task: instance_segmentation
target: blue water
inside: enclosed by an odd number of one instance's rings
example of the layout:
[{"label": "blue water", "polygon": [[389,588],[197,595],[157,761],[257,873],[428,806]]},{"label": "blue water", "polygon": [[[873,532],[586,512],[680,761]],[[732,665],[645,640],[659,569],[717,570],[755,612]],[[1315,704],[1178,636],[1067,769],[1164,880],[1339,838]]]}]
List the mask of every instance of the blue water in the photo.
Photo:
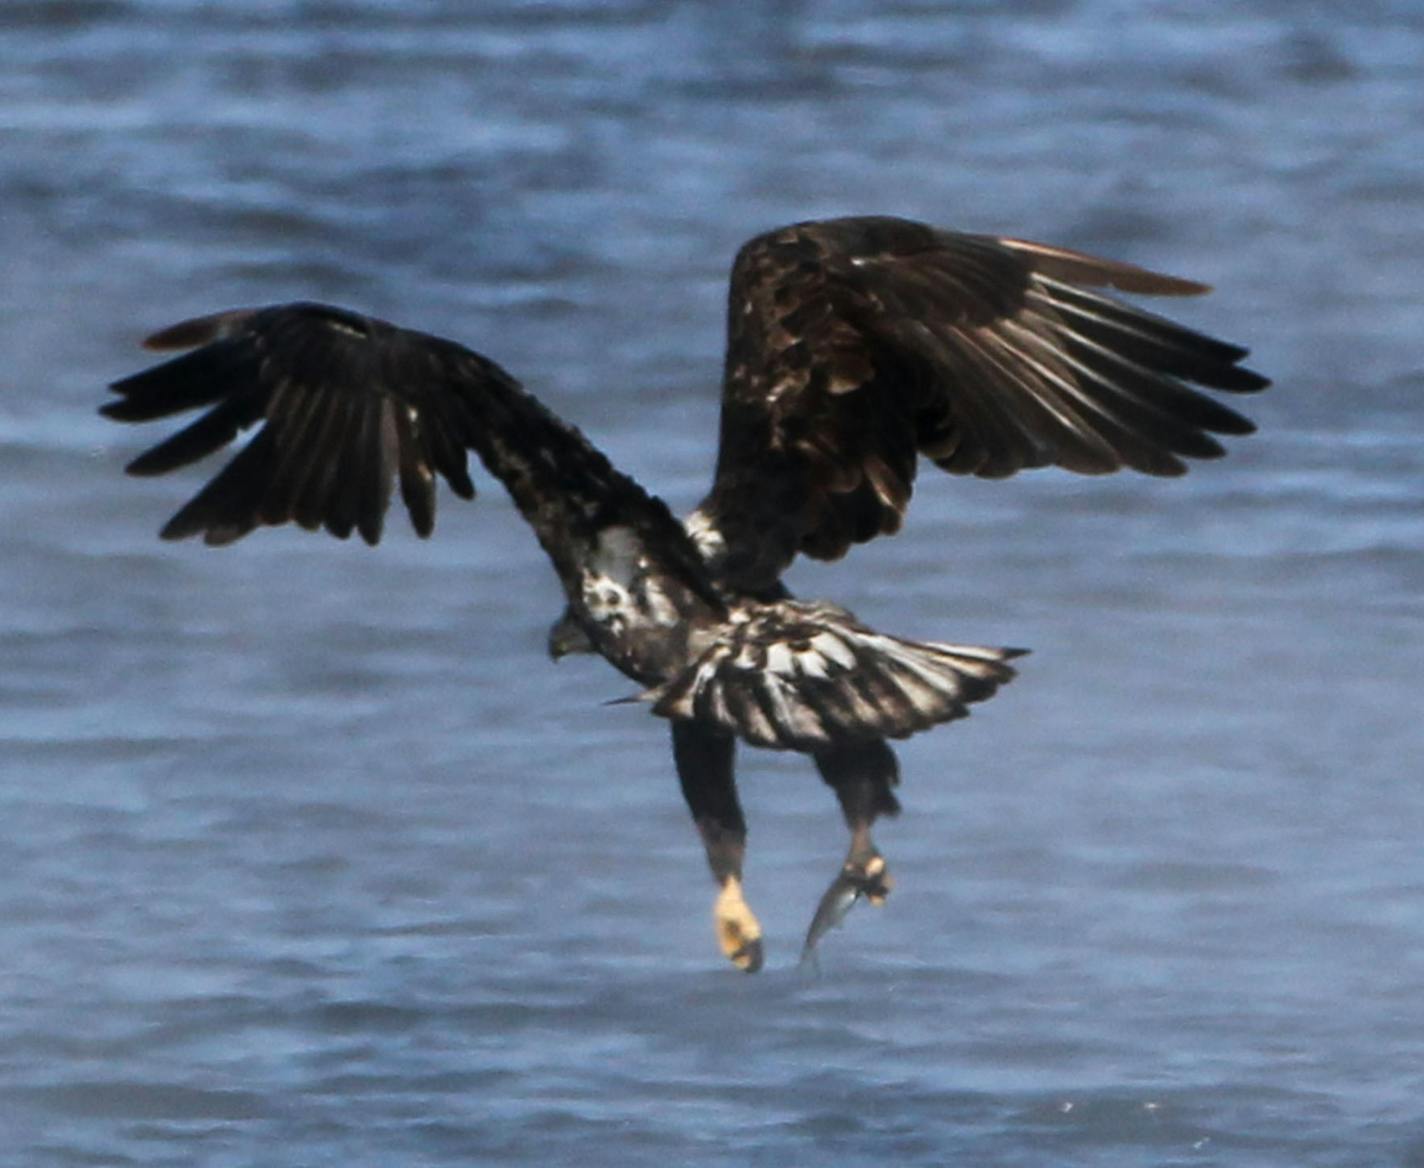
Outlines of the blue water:
[{"label": "blue water", "polygon": [[[0,980],[0,1165],[836,1165],[1424,1165],[1424,646],[1424,356],[1424,18],[1415,4],[1240,3],[754,3],[39,0],[0,8]],[[495,483],[474,507],[445,498],[435,540],[395,532],[376,552],[294,532],[264,532],[226,551],[159,544],[155,529],[199,481],[125,481],[119,469],[144,440],[93,415],[106,382],[140,366],[142,334],[192,312],[302,297],[345,303],[485,348],[679,509],[694,503],[711,473],[726,266],[743,238],[782,221],[877,211],[1052,240],[1217,283],[1213,297],[1172,311],[1251,347],[1277,388],[1250,404],[1262,432],[1179,482],[1038,473],[1000,484],[925,478],[904,536],[793,574],[798,593],[833,597],[887,632],[1034,647],[1020,680],[971,718],[903,748],[905,815],[878,832],[899,884],[884,911],[859,910],[824,945],[819,978],[795,970],[800,933],[845,844],[835,805],[803,760],[746,751],[741,778],[753,830],[747,892],[769,934],[768,971],[749,979],[724,968],[710,929],[711,884],[673,778],[663,728],[639,709],[600,705],[629,686],[598,661],[544,662],[543,633],[560,605],[552,574]]]}]

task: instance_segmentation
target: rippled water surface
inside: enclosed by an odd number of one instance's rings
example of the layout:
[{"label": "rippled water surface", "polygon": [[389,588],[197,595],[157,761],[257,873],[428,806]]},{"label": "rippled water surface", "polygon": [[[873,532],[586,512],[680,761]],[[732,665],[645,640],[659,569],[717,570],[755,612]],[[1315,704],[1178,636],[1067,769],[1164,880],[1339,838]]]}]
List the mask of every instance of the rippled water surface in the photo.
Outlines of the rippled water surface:
[{"label": "rippled water surface", "polygon": [[[1420,717],[1424,381],[1424,21],[1412,3],[798,3],[699,4],[43,0],[0,8],[0,857],[0,1165],[574,1164],[1371,1165],[1424,1163],[1424,734]],[[878,832],[900,883],[884,911],[858,910],[825,944],[819,978],[794,968],[800,933],[844,846],[836,807],[803,760],[746,752],[741,777],[754,832],[747,889],[770,935],[768,971],[749,979],[722,967],[707,917],[712,888],[673,777],[663,727],[618,698],[629,686],[598,661],[545,662],[543,632],[560,605],[551,572],[496,484],[472,507],[446,499],[434,541],[395,532],[378,550],[266,531],[227,551],[159,544],[154,531],[195,483],[123,479],[141,438],[95,417],[104,384],[141,363],[136,338],[187,313],[299,297],[343,302],[485,348],[679,509],[694,503],[712,468],[724,274],[737,244],[758,229],[809,216],[866,210],[1045,238],[1216,282],[1216,295],[1172,311],[1245,344],[1278,387],[1250,405],[1262,432],[1181,481],[1034,474],[1001,484],[925,478],[905,535],[792,579],[896,633],[1033,646],[1020,681],[970,719],[904,746],[906,815]]]}]

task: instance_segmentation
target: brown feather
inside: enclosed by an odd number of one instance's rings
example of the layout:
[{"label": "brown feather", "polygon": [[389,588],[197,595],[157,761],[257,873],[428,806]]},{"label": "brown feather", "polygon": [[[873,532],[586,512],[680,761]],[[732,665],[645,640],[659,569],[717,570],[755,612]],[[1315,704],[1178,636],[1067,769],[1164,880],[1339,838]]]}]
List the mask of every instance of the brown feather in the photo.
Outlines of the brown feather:
[{"label": "brown feather", "polygon": [[[1249,433],[1250,422],[1190,385],[1247,393],[1268,383],[1238,363],[1246,351],[1108,297],[1099,288],[1154,295],[1197,295],[1208,286],[1060,247],[1016,239],[954,233],[903,220],[868,217],[803,223],[755,237],[738,252],[731,277],[721,439],[714,485],[698,512],[726,543],[719,569],[730,584],[753,590],[770,588],[797,553],[833,559],[853,544],[898,529],[911,496],[917,451],[950,472],[994,478],[1049,464],[1091,475],[1128,467],[1153,475],[1182,474],[1185,459],[1215,457],[1222,447],[1211,435]],[[750,484],[789,477],[801,484],[799,501],[756,491]]]}]

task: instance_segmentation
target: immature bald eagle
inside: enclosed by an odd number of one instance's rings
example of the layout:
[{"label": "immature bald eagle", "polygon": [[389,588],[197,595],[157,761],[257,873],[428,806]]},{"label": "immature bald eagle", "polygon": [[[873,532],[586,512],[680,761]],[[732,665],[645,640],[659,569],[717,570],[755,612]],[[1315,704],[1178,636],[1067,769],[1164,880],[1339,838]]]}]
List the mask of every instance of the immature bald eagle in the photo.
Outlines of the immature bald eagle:
[{"label": "immature bald eagle", "polygon": [[302,303],[220,313],[183,322],[148,338],[149,348],[193,350],[117,383],[106,416],[135,423],[207,406],[209,412],[129,464],[131,474],[163,474],[212,453],[258,422],[257,436],[163,527],[162,536],[228,544],[263,524],[296,523],[377,543],[395,481],[418,534],[433,530],[437,474],[462,498],[473,497],[468,450],[502,481],[553,562],[568,598],[568,612],[550,633],[550,653],[591,648],[641,685],[654,713],[670,719],[677,772],[720,891],[713,910],[721,949],[736,966],[752,972],[762,964],[761,929],[740,892],[746,830],[732,775],[734,741],[809,753],[838,797],[851,834],[850,852],[814,914],[803,953],[862,895],[878,903],[889,891],[888,871],[869,834],[877,815],[897,813],[898,763],[887,742],[963,715],[1014,676],[1011,649],[907,641],[870,630],[839,606],[793,600],[779,579],[798,552],[826,560],[901,525],[921,454],[951,473],[994,478],[1049,464],[1092,475],[1128,467],[1154,476],[1183,474],[1185,459],[1221,456],[1216,434],[1249,434],[1252,423],[1186,383],[1237,393],[1262,389],[1267,380],[1239,365],[1246,351],[1124,304],[1094,289],[1165,295],[1202,294],[1206,286],[1060,248],[1013,239],[954,233],[903,220],[865,217],[797,224],[751,239],[732,268],[719,456],[712,490],[684,524],[490,360],[453,342],[331,307]]}]

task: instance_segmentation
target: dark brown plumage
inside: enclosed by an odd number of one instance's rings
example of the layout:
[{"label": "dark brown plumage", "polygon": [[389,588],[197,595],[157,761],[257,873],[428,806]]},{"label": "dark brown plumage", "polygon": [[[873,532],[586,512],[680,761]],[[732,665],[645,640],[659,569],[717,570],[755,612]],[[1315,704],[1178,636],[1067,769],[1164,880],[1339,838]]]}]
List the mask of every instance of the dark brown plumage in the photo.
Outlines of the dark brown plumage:
[{"label": "dark brown plumage", "polygon": [[1185,473],[1185,459],[1218,457],[1225,451],[1212,434],[1250,434],[1250,421],[1187,383],[1238,394],[1262,389],[1268,381],[1238,364],[1246,351],[1111,299],[1098,288],[1171,296],[1201,294],[1207,286],[1028,241],[953,233],[894,218],[860,218],[797,225],[752,239],[739,252],[732,272],[720,447],[714,488],[698,510],[726,543],[724,570],[746,588],[767,587],[799,551],[823,560],[840,557],[852,544],[898,530],[909,502],[920,455],[952,473],[999,479],[1029,468],[1054,465],[1079,473],[1102,474],[1126,467],[1157,476]]},{"label": "dark brown plumage", "polygon": [[910,641],[874,632],[838,606],[793,600],[779,579],[797,553],[834,559],[854,544],[900,528],[922,456],[950,472],[994,478],[1049,464],[1092,475],[1130,468],[1154,475],[1182,474],[1188,459],[1220,456],[1218,436],[1250,433],[1251,422],[1194,386],[1242,394],[1267,382],[1238,364],[1246,352],[1115,300],[1100,289],[1159,295],[1200,294],[1205,286],[1043,244],[947,232],[890,217],[804,223],[754,238],[740,250],[732,274],[720,444],[713,488],[685,525],[490,360],[455,343],[329,306],[296,303],[190,319],[150,337],[150,348],[192,350],[117,383],[106,416],[135,423],[202,408],[201,417],[130,463],[131,474],[164,474],[215,452],[253,425],[258,433],[163,529],[163,536],[229,544],[261,525],[291,522],[377,543],[396,483],[417,532],[434,529],[436,476],[470,499],[469,450],[503,483],[554,563],[570,607],[550,637],[551,653],[591,648],[638,682],[654,712],[671,720],[680,781],[720,886],[715,919],[724,953],[744,970],[761,965],[760,928],[740,894],[746,831],[734,783],[734,741],[809,753],[838,797],[853,839],[844,867],[823,898],[806,939],[806,952],[859,896],[882,900],[891,883],[869,831],[876,816],[897,811],[898,765],[886,742],[958,717],[1013,677],[1015,650]]}]

